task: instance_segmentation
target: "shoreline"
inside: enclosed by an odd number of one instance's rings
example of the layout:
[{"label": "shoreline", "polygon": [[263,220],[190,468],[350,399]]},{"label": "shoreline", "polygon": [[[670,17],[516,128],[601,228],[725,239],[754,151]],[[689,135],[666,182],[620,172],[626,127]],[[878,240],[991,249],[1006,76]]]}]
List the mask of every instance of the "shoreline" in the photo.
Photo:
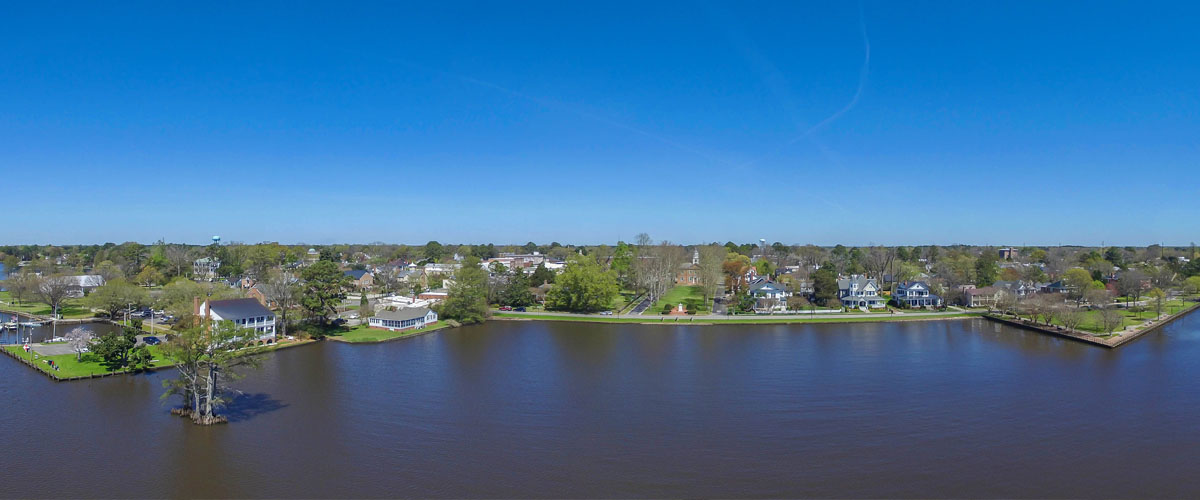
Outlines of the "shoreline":
[{"label": "shoreline", "polygon": [[1164,316],[1125,334],[1112,334],[1107,337],[1099,337],[1090,333],[1077,330],[1071,330],[1053,325],[1045,325],[1028,322],[1021,318],[1012,318],[989,314],[982,315],[986,319],[1011,326],[1093,345],[1110,349],[1115,349],[1157,330],[1195,311],[1200,308],[1200,303],[1197,303],[1174,314]]},{"label": "shoreline", "polygon": [[945,313],[910,313],[897,315],[878,313],[869,316],[861,315],[846,317],[800,317],[792,315],[777,317],[764,316],[754,317],[722,316],[668,316],[652,317],[609,317],[585,315],[561,315],[508,313],[494,313],[490,320],[503,321],[558,321],[565,322],[686,326],[731,325],[811,324],[834,323],[850,324],[865,323],[927,321],[957,320],[983,317],[984,313],[980,312]]}]

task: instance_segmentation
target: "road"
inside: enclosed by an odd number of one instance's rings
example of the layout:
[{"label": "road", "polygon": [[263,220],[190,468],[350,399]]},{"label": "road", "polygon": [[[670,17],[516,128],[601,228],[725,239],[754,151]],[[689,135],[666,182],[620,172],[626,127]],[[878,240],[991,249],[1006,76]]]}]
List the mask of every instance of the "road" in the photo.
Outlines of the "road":
[{"label": "road", "polygon": [[652,305],[651,301],[648,299],[643,299],[639,304],[632,309],[628,315],[641,315],[646,309]]}]

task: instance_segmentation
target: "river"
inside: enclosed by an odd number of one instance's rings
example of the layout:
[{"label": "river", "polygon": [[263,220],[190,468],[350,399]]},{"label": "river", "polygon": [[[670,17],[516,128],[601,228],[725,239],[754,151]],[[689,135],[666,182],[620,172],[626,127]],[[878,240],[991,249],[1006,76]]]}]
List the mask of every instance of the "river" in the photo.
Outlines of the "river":
[{"label": "river", "polygon": [[359,345],[325,342],[282,350],[238,385],[245,391],[228,410],[232,423],[203,429],[171,415],[159,398],[167,372],[57,384],[8,358],[0,359],[2,497],[27,497],[1111,497],[1200,497],[1200,445],[1200,315],[1195,314],[1117,350],[1107,350],[974,319],[903,323],[754,326],[661,326],[498,321],[384,344]]}]

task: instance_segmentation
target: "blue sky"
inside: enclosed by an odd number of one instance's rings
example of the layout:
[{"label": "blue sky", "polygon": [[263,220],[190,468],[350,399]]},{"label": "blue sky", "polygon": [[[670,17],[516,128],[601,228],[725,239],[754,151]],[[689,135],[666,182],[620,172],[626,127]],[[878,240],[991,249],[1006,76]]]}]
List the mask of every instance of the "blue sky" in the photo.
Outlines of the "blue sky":
[{"label": "blue sky", "polygon": [[7,4],[0,19],[0,183],[5,188],[0,243],[79,243],[159,240],[201,243],[216,233],[231,241],[332,242],[612,242],[641,232],[680,242],[767,240],[791,243],[1182,244],[1199,239],[1200,45],[1193,26],[1200,13],[1195,3],[948,2],[778,3],[406,3],[54,4]]}]

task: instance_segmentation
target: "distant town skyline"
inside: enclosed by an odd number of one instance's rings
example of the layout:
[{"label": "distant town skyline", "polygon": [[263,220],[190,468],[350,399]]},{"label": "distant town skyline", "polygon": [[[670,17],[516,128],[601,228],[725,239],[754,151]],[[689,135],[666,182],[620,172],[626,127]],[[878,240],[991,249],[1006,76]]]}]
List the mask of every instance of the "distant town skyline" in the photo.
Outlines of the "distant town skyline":
[{"label": "distant town skyline", "polygon": [[1200,45],[1193,40],[1198,4],[930,3],[915,5],[867,1],[857,4],[604,4],[438,4],[170,6],[18,4],[0,20],[0,65],[0,183],[5,193],[0,243],[204,242],[213,233],[233,242],[513,242],[612,243],[644,231],[658,240],[691,243],[716,240],[858,245],[875,244],[1188,245],[1200,233],[1198,168]]}]

